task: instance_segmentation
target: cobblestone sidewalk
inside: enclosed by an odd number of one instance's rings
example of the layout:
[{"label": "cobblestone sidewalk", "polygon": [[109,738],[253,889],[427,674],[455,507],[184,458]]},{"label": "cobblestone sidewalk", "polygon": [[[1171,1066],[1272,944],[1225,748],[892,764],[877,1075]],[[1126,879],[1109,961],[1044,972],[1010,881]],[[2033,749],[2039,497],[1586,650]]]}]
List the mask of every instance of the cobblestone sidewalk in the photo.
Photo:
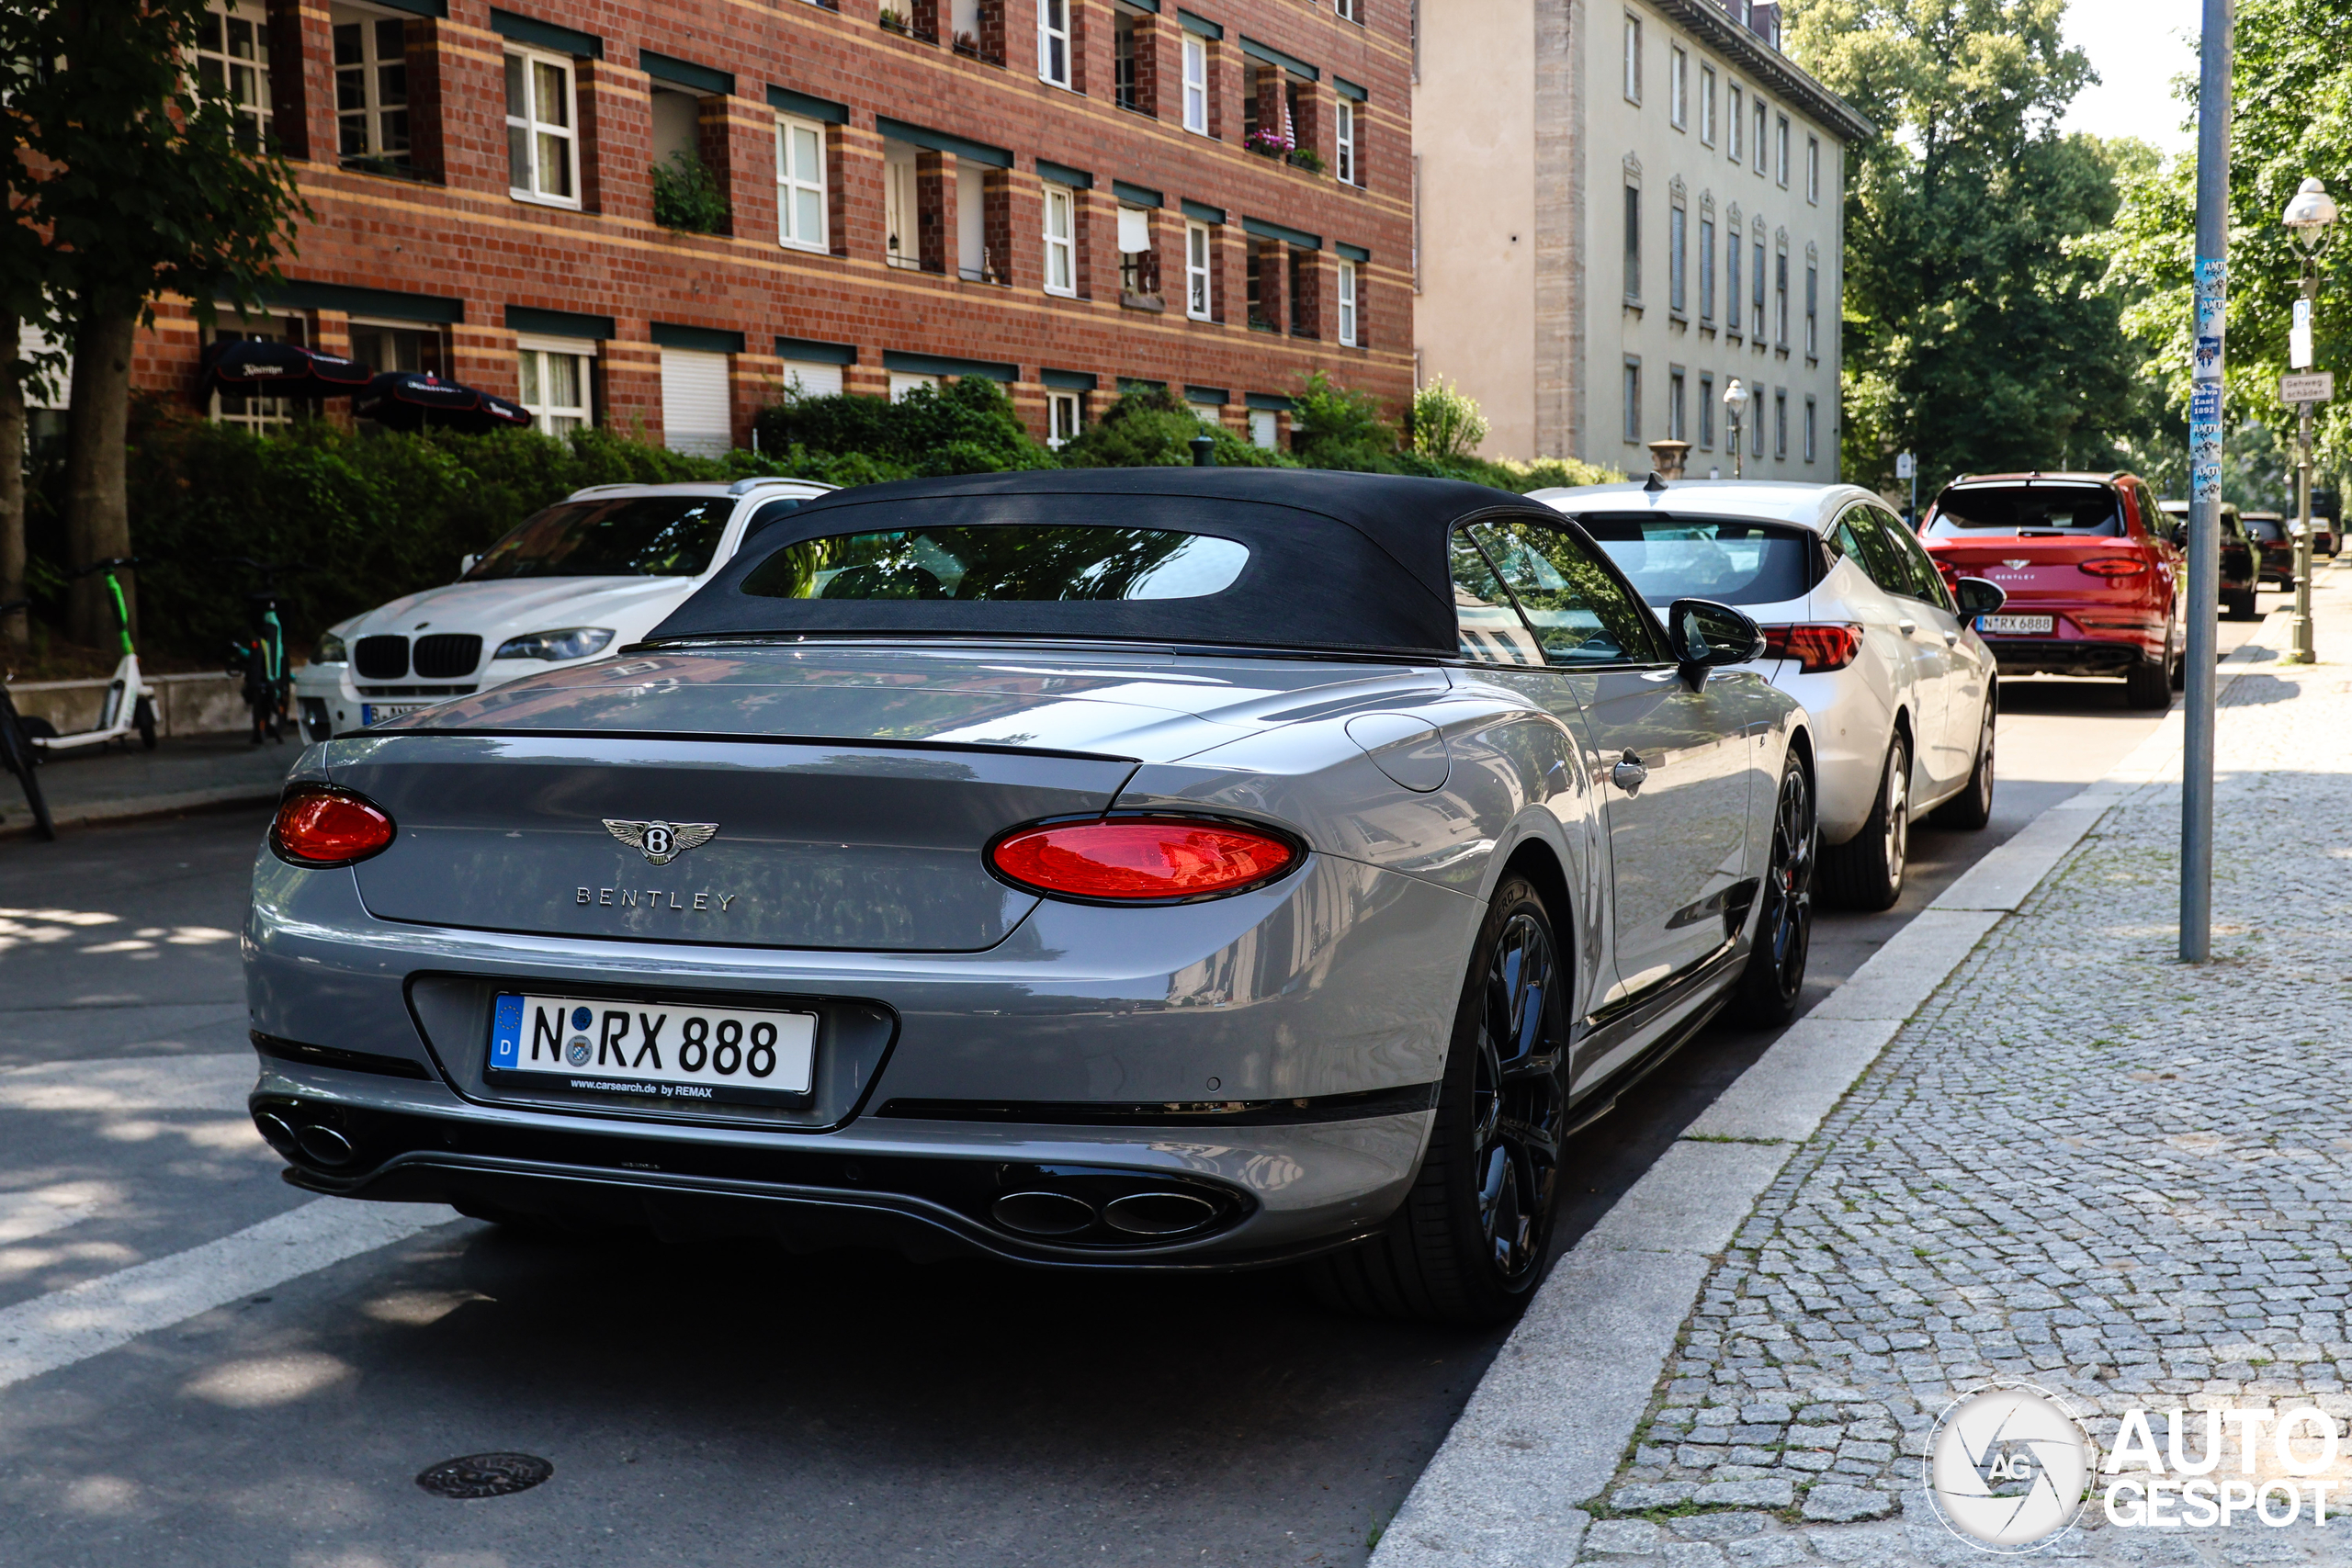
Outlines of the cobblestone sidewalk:
[{"label": "cobblestone sidewalk", "polygon": [[[2337,573],[2321,600],[2320,645],[2339,661],[2301,668],[2259,663],[2227,687],[2218,724],[2214,962],[2196,970],[2175,963],[2178,784],[2152,784],[2117,807],[1944,984],[1776,1179],[1709,1279],[1626,1463],[1595,1509],[1579,1561],[1624,1568],[1783,1568],[1783,1564],[1984,1562],[1932,1516],[1919,1489],[1923,1438],[1951,1398],[1992,1378],[2029,1380],[2064,1397],[2106,1445],[2127,1408],[2316,1405],[2339,1419],[2352,1415],[2352,581]],[[2095,1506],[2049,1555],[2136,1562],[2352,1562],[2352,1525],[2161,1531],[2107,1527]]]}]

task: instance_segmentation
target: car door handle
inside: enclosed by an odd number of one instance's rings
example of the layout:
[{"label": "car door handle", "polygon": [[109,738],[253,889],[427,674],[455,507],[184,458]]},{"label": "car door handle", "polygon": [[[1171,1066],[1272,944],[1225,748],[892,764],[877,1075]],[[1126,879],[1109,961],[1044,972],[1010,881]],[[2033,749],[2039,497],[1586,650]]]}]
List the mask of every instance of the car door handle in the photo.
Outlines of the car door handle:
[{"label": "car door handle", "polygon": [[1647,779],[1647,770],[1634,752],[1628,750],[1611,770],[1611,781],[1620,788],[1629,793],[1638,788]]},{"label": "car door handle", "polygon": [[1942,632],[1943,638],[1948,646],[1955,646],[1959,639],[1960,632],[1956,629],[1949,629]]},{"label": "car door handle", "polygon": [[1897,621],[1898,629],[1906,636],[1914,635],[1917,630],[1917,622],[1911,619],[1904,618]]}]

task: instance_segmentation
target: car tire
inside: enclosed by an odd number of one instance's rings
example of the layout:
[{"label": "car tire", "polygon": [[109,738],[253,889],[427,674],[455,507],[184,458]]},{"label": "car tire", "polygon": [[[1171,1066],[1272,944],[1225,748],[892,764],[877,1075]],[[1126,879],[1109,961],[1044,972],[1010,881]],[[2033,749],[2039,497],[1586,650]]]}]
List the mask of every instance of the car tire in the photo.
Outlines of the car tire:
[{"label": "car tire", "polygon": [[1898,730],[1891,741],[1871,811],[1859,832],[1847,843],[1824,847],[1819,861],[1819,886],[1826,899],[1842,908],[1868,911],[1889,909],[1900,897],[1907,857],[1909,821],[1910,749],[1907,738]]},{"label": "car tire", "polygon": [[2226,618],[2236,620],[2251,620],[2258,618],[2256,591],[2250,590],[2232,591],[2222,595]]},{"label": "car tire", "polygon": [[1939,808],[1936,817],[1937,824],[1971,831],[1984,829],[1991,819],[1996,784],[1996,734],[1998,697],[1996,685],[1987,693],[1973,767],[1963,790]]},{"label": "car tire", "polygon": [[2135,710],[2160,711],[2168,708],[2171,703],[2173,687],[2166,666],[2164,662],[2143,662],[2133,666],[2127,671],[2124,682],[2126,705]]},{"label": "car tire", "polygon": [[1813,881],[1817,854],[1817,818],[1811,779],[1802,757],[1792,752],[1785,759],[1774,811],[1768,868],[1758,889],[1759,910],[1751,949],[1734,998],[1736,1021],[1751,1028],[1776,1028],[1794,1019],[1801,998],[1809,953]]},{"label": "car tire", "polygon": [[1567,1122],[1566,1079],[1570,976],[1543,898],[1530,880],[1512,874],[1498,886],[1478,933],[1458,1008],[1428,1146],[1412,1189],[1379,1235],[1307,1265],[1308,1286],[1325,1304],[1364,1315],[1469,1326],[1492,1326],[1518,1316],[1544,1274],[1560,1194],[1559,1173]]}]

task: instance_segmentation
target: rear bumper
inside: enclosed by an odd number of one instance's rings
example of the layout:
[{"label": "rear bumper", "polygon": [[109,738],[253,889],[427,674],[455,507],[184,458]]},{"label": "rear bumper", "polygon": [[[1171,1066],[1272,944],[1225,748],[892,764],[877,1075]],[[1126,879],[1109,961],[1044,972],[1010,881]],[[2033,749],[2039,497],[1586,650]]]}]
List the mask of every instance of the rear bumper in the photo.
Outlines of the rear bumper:
[{"label": "rear bumper", "polygon": [[1984,642],[1995,657],[2001,674],[2052,674],[2079,676],[2118,676],[2160,657],[2161,629],[2146,637],[2127,640],[2052,637],[1984,637]]}]

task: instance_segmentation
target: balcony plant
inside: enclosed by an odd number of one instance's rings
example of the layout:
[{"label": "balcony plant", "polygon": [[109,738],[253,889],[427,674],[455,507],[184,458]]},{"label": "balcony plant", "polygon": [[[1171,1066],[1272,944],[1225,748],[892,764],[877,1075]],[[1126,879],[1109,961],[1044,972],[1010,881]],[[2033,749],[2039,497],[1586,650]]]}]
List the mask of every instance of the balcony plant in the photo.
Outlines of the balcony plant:
[{"label": "balcony plant", "polygon": [[1303,148],[1291,151],[1286,158],[1290,165],[1318,175],[1326,171],[1327,165],[1317,152],[1310,148]]},{"label": "balcony plant", "polygon": [[1295,138],[1282,130],[1269,128],[1253,132],[1245,140],[1244,146],[1248,151],[1273,160],[1282,161],[1295,151]]},{"label": "balcony plant", "polygon": [[653,206],[655,220],[662,226],[681,231],[711,234],[725,231],[729,213],[727,197],[710,170],[695,152],[685,150],[673,154],[667,164],[652,165]]}]

